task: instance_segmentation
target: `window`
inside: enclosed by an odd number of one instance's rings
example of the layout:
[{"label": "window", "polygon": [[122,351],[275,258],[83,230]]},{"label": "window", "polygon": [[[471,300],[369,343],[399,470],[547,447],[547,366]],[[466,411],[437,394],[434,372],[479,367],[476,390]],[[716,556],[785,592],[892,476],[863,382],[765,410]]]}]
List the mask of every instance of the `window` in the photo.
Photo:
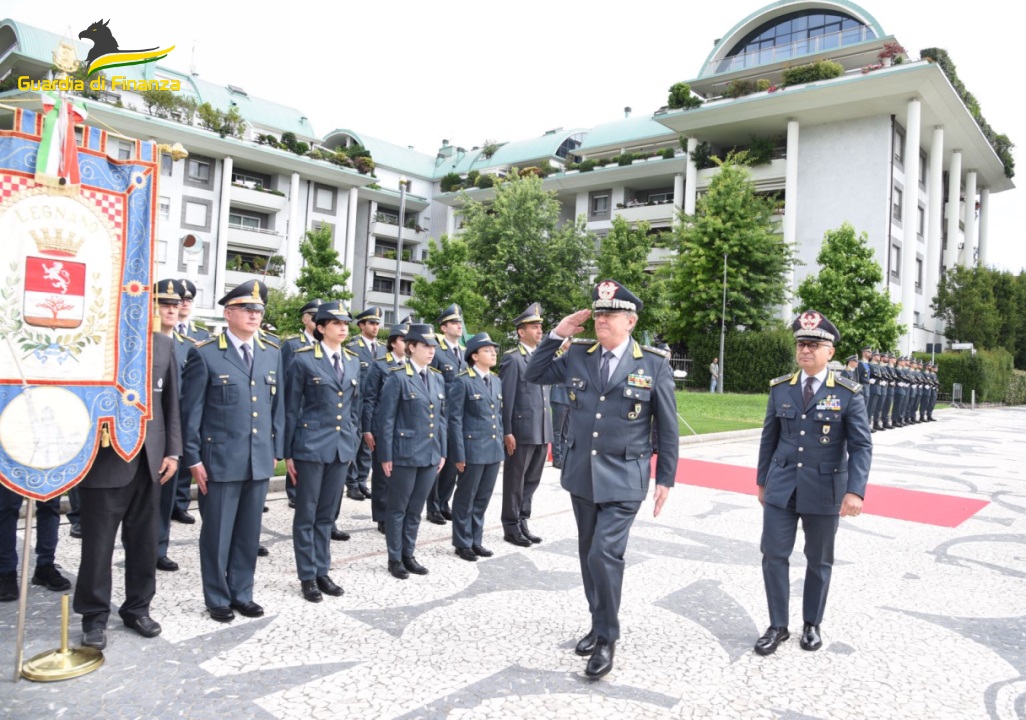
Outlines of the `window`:
[{"label": "window", "polygon": [[900,279],[901,257],[901,247],[892,243],[891,249],[890,268],[890,276],[895,279]]},{"label": "window", "polygon": [[602,220],[610,218],[610,208],[611,190],[606,190],[594,191],[589,194],[589,220]]},{"label": "window", "polygon": [[120,140],[113,138],[108,138],[107,153],[110,158],[121,160],[132,160],[134,148],[134,143],[128,141]]},{"label": "window", "polygon": [[160,263],[165,263],[167,256],[167,241],[159,240],[157,244],[156,262]]},{"label": "window", "polygon": [[209,184],[211,180],[211,164],[209,161],[196,159],[189,159],[187,167],[188,169],[187,176],[189,180],[204,184]]},{"label": "window", "polygon": [[900,224],[902,222],[903,214],[903,190],[896,186],[893,191],[893,205],[892,218]]},{"label": "window", "polygon": [[916,258],[916,272],[915,289],[921,294],[923,283],[923,259],[918,257]]},{"label": "window", "polygon": [[317,210],[330,213],[335,213],[335,189],[318,185],[315,188],[314,208]]},{"label": "window", "polygon": [[376,292],[387,293],[394,293],[394,279],[392,278],[380,276],[376,274],[373,277],[372,290]]},{"label": "window", "polygon": [[653,204],[662,204],[671,203],[673,200],[673,190],[668,190],[670,191],[655,192],[648,194],[648,203]]},{"label": "window", "polygon": [[170,216],[170,197],[164,196],[160,196],[159,201],[160,217],[165,220],[169,220]]},{"label": "window", "polygon": [[187,199],[183,204],[183,225],[195,228],[208,230],[210,223],[210,210],[211,204],[207,201],[202,201],[191,199]]},{"label": "window", "polygon": [[905,149],[905,131],[896,127],[894,137],[894,161],[900,165],[903,165]]},{"label": "window", "polygon": [[919,165],[919,184],[921,188],[925,189],[926,185],[927,167],[927,156],[926,151],[920,150],[919,157],[920,162]]},{"label": "window", "polygon": [[262,229],[262,220],[260,217],[232,211],[229,215],[229,226],[242,229],[257,230]]},{"label": "window", "polygon": [[80,146],[84,146],[85,130],[83,126],[76,126],[74,129],[75,137],[75,141],[76,145]]},{"label": "window", "polygon": [[914,311],[914,318],[913,323],[914,327],[922,327],[922,323],[921,314],[919,311]]},{"label": "window", "polygon": [[334,238],[334,225],[330,223],[318,221],[312,223],[314,231],[319,230],[322,228],[328,228],[330,237]]},{"label": "window", "polygon": [[920,240],[922,240],[925,234],[925,207],[920,204],[917,209],[917,234]]},{"label": "window", "polygon": [[263,178],[248,174],[245,172],[232,172],[232,184],[241,185],[254,189],[262,188],[266,186],[267,184]]},{"label": "window", "polygon": [[165,176],[173,176],[173,160],[171,156],[166,154],[161,154],[161,174]]}]

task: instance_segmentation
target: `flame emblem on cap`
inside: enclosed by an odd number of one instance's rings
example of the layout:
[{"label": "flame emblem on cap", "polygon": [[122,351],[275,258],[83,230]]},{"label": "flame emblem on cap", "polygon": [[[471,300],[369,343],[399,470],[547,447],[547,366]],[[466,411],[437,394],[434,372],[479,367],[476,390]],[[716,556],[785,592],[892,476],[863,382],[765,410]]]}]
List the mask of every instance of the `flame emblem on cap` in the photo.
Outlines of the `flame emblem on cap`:
[{"label": "flame emblem on cap", "polygon": [[619,287],[615,282],[610,281],[606,281],[598,285],[597,289],[597,293],[600,299],[605,300],[610,300],[614,298],[615,294]]},{"label": "flame emblem on cap", "polygon": [[800,315],[799,322],[802,328],[806,330],[811,330],[817,328],[820,324],[823,318],[818,312],[813,311],[809,311]]}]

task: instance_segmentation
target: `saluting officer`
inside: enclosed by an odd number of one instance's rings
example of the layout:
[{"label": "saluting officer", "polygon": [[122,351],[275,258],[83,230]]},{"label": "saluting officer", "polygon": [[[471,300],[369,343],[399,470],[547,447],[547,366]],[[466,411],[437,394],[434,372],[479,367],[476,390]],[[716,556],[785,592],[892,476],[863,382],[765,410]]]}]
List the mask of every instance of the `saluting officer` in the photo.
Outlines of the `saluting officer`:
[{"label": "saluting officer", "polygon": [[[301,307],[300,312],[303,329],[299,335],[284,340],[280,346],[282,365],[282,377],[287,378],[289,366],[295,352],[304,347],[312,347],[316,342],[313,335],[315,325],[313,320],[318,308],[324,301],[319,298],[314,298]],[[296,489],[293,483],[285,482],[289,508],[296,508]]]},{"label": "saluting officer", "polygon": [[527,366],[543,335],[540,303],[533,303],[514,320],[519,343],[504,354],[499,369],[504,399],[503,412],[504,444],[508,456],[503,466],[502,521],[505,541],[523,547],[542,542],[542,538],[530,532],[528,521],[531,516],[533,495],[540,484],[550,442],[553,437],[549,387],[529,382],[526,377]]},{"label": "saluting officer", "polygon": [[183,377],[182,411],[185,466],[189,467],[200,491],[199,507],[203,522],[200,537],[200,556],[204,598],[211,617],[224,623],[234,619],[233,609],[248,617],[262,616],[263,608],[253,601],[253,583],[264,502],[277,459],[283,457],[284,425],[284,403],[278,392],[281,365],[279,348],[260,339],[258,332],[266,301],[266,287],[255,279],[239,285],[219,300],[228,326],[223,333],[191,348]]},{"label": "saluting officer", "polygon": [[860,385],[826,368],[841,337],[835,326],[817,311],[810,310],[800,315],[793,324],[798,372],[773,379],[760,444],[757,471],[758,496],[764,510],[761,546],[763,574],[771,625],[755,644],[755,653],[769,656],[789,635],[789,560],[794,546],[798,521],[802,522],[807,563],[803,600],[804,625],[800,643],[803,650],[814,651],[822,647],[820,628],[829,588],[834,555],[834,542],[840,516],[860,515],[872,458],[872,441]]},{"label": "saluting officer", "polygon": [[[348,344],[348,349],[359,357],[361,381],[365,376],[377,359],[384,356],[386,350],[377,340],[383,313],[380,307],[370,306],[356,316],[356,322],[361,334]],[[366,484],[371,471],[372,457],[371,447],[361,441],[356,460],[350,466],[346,484],[348,497],[355,500],[371,499],[372,493]]]},{"label": "saluting officer", "polygon": [[286,380],[286,399],[284,448],[289,479],[296,488],[296,508],[293,520],[293,540],[298,574],[304,599],[320,603],[323,594],[340,597],[344,591],[329,577],[331,532],[349,465],[353,462],[359,443],[359,387],[360,365],[357,356],[343,347],[352,319],[343,302],[333,301],[320,304],[314,319],[314,343],[297,350],[290,364]]},{"label": "saluting officer", "polygon": [[[464,327],[462,310],[458,304],[451,304],[439,314],[436,323],[441,332],[437,335],[438,347],[431,365],[442,372],[447,390],[457,375],[467,366],[464,356],[465,348],[462,344],[462,338]],[[447,520],[451,520],[450,499],[456,486],[458,472],[453,464],[448,463],[440,471],[427,501],[427,520],[435,524],[444,525]]]},{"label": "saluting officer", "polygon": [[456,555],[467,561],[475,561],[480,557],[490,557],[494,553],[483,546],[483,521],[503,458],[502,391],[500,379],[491,372],[498,362],[497,345],[486,333],[479,333],[468,339],[465,358],[469,367],[459,374],[448,390],[449,439],[452,450],[448,458],[460,473],[452,504],[452,539]]},{"label": "saluting officer", "polygon": [[391,369],[382,389],[374,416],[374,435],[383,473],[388,479],[386,523],[386,537],[389,571],[395,578],[406,579],[410,573],[425,575],[428,571],[415,558],[416,542],[423,508],[438,472],[445,463],[447,447],[446,389],[442,372],[431,366],[438,343],[429,324],[411,324],[406,335],[407,363]]},{"label": "saluting officer", "polygon": [[650,486],[653,426],[659,429],[654,515],[658,516],[675,481],[679,439],[674,384],[666,352],[638,344],[631,335],[643,302],[616,281],[604,280],[592,290],[596,341],[575,340],[564,354],[556,356],[562,341],[581,332],[592,310],[582,310],[565,317],[532,354],[525,376],[530,383],[566,385],[571,406],[568,448],[561,477],[562,487],[570,492],[579,536],[579,556],[585,593],[591,615],[591,629],[576,645],[576,654],[590,657],[584,673],[594,679],[612,670],[615,644],[619,636],[619,615],[625,552],[631,526]]},{"label": "saluting officer", "polygon": [[387,340],[385,355],[374,362],[361,380],[361,425],[363,441],[372,451],[371,503],[372,520],[376,522],[378,531],[385,534],[385,528],[388,479],[382,471],[375,441],[373,420],[381,389],[391,369],[405,365],[405,336],[409,328],[408,322],[391,326]]}]

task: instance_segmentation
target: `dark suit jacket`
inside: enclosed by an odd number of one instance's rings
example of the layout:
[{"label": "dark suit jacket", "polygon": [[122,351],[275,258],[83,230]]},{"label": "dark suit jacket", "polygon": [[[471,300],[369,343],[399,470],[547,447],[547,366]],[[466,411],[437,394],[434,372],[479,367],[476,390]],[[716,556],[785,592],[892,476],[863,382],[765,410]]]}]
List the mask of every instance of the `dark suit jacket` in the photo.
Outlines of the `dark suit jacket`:
[{"label": "dark suit jacket", "polygon": [[499,378],[489,373],[489,383],[487,388],[477,369],[470,367],[460,373],[449,387],[447,411],[449,419],[450,454],[446,462],[481,465],[501,462],[503,458],[502,392]]},{"label": "dark suit jacket", "polygon": [[323,351],[321,343],[298,349],[290,363],[286,386],[284,454],[286,458],[328,464],[337,458],[344,462],[350,462],[355,458],[360,442],[359,432],[360,394],[360,364],[356,355],[345,349],[340,349],[343,380],[339,382],[331,359]]},{"label": "dark suit jacket", "polygon": [[[552,426],[550,402],[549,398],[550,390],[548,386],[535,384],[527,380],[526,375],[529,353],[521,342],[516,347],[506,352],[501,359],[499,370],[502,385],[503,405],[503,427],[506,435],[513,435],[518,444],[538,445],[552,442]],[[535,350],[535,354],[541,350],[540,346]]]},{"label": "dark suit jacket", "polygon": [[179,372],[174,359],[173,339],[156,332],[153,337],[152,362],[152,417],[147,423],[144,443],[145,453],[141,450],[129,463],[122,460],[112,448],[100,448],[91,469],[81,483],[84,488],[114,488],[126,486],[134,478],[141,460],[145,454],[153,482],[159,481],[159,468],[164,457],[178,457],[182,452],[182,441],[178,395]]}]

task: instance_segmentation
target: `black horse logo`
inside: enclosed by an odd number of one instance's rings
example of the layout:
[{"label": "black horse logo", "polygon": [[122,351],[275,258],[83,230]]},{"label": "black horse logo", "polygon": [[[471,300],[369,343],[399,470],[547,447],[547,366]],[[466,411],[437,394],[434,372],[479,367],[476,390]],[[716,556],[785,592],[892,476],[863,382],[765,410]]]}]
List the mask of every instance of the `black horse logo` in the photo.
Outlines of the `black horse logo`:
[{"label": "black horse logo", "polygon": [[117,41],[108,28],[109,20],[105,21],[100,20],[93,23],[79,34],[79,39],[92,41],[93,45],[87,56],[86,61],[87,66],[91,65],[93,61],[105,55],[113,53],[145,53],[158,49],[155,47],[136,50],[121,50]]}]

